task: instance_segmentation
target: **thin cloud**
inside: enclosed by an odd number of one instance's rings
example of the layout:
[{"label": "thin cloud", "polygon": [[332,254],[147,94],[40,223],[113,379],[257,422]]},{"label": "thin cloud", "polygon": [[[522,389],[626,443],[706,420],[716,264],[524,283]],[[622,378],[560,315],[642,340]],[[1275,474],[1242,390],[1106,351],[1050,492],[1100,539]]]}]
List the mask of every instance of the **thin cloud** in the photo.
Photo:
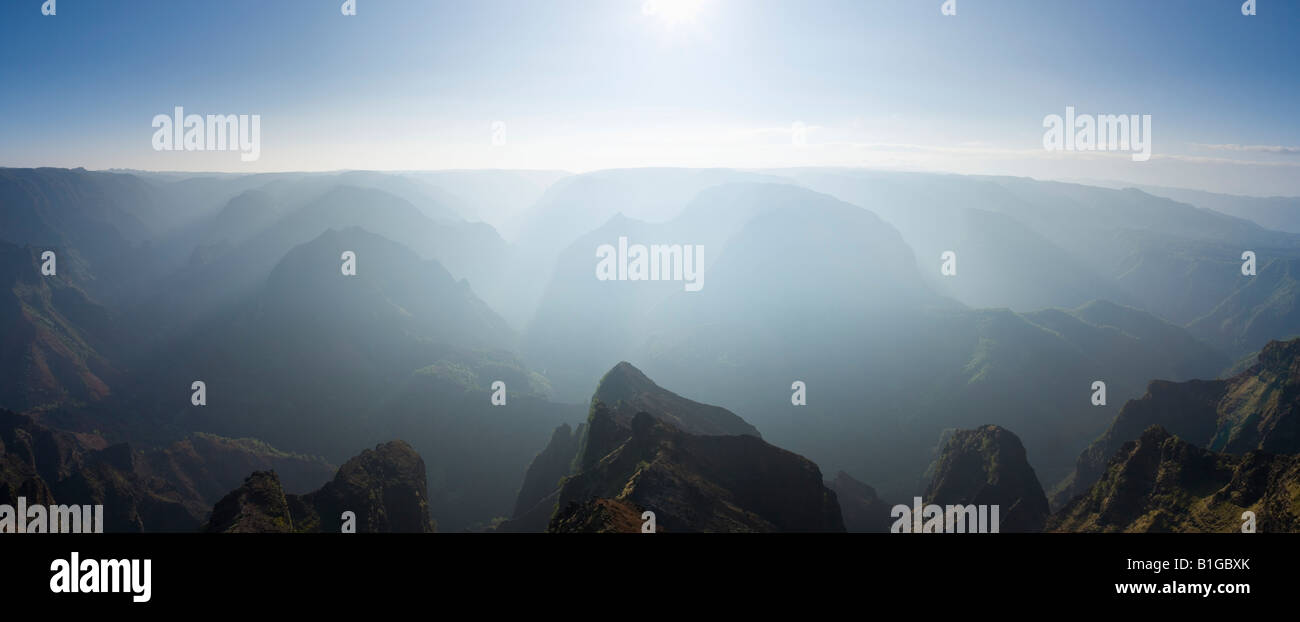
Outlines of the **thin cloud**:
[{"label": "thin cloud", "polygon": [[1267,153],[1289,155],[1300,155],[1300,147],[1294,147],[1274,145],[1252,145],[1230,144],[1210,144],[1192,143],[1192,147],[1211,150],[1241,152]]}]

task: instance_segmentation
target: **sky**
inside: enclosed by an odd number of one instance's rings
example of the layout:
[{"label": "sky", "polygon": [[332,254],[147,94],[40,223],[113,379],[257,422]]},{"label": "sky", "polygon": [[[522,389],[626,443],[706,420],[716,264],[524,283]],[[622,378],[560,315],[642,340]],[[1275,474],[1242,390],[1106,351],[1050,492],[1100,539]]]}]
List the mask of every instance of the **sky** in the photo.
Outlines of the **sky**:
[{"label": "sky", "polygon": [[[356,0],[356,16],[342,15],[343,0],[228,0],[222,1],[56,0],[56,15],[42,15],[43,0],[0,0],[0,165],[231,172],[519,168],[579,171],[640,166],[716,166],[742,168],[834,166],[1116,181],[1254,195],[1300,196],[1300,1],[1256,0],[1256,16],[1243,16],[1241,0],[955,0],[956,15],[942,15],[943,0]],[[1050,151],[1043,147],[1045,116],[1064,115],[1068,105],[1081,114],[1151,115],[1152,156],[1141,163],[1122,152]],[[181,106],[187,114],[257,114],[261,124],[259,158],[244,162],[236,152],[154,150],[152,120]]]}]

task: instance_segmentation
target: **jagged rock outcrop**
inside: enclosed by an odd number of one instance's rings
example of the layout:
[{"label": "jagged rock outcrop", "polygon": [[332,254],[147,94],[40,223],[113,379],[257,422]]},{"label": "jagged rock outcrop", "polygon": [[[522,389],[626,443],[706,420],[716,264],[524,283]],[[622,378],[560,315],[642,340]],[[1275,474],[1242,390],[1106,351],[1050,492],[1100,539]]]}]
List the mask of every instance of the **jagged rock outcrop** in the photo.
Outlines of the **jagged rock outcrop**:
[{"label": "jagged rock outcrop", "polygon": [[1124,443],[1135,438],[1151,425],[1160,425],[1185,438],[1194,439],[1208,439],[1213,433],[1217,418],[1216,409],[1226,390],[1227,382],[1218,380],[1197,380],[1181,383],[1158,380],[1150,383],[1146,393],[1141,399],[1131,400],[1124,405],[1109,429],[1080,454],[1074,471],[1056,489],[1052,498],[1053,506],[1058,507],[1093,484],[1105,469],[1108,461]]},{"label": "jagged rock outcrop", "polygon": [[602,377],[592,398],[592,404],[603,403],[610,416],[593,424],[589,421],[571,432],[566,424],[556,430],[549,444],[534,460],[525,475],[512,517],[496,528],[498,532],[544,532],[557,509],[558,491],[561,479],[575,472],[591,467],[600,456],[597,451],[586,451],[587,447],[612,448],[625,440],[629,423],[638,412],[645,412],[689,434],[704,435],[743,435],[760,436],[756,428],[726,409],[689,400],[659,386],[628,362],[620,362]]},{"label": "jagged rock outcrop", "polygon": [[427,497],[426,469],[423,459],[408,443],[399,440],[382,444],[371,450],[366,450],[343,465],[334,479],[319,490],[302,496],[290,495],[289,501],[300,530],[337,532],[341,526],[340,517],[345,510],[356,513],[357,532],[405,532],[432,533],[437,529],[430,516]]},{"label": "jagged rock outcrop", "polygon": [[[549,530],[554,533],[642,533],[645,522],[642,518],[643,512],[631,503],[624,501],[609,499],[592,499],[581,504],[575,502],[558,512],[551,522]],[[655,525],[655,533],[667,531]]]},{"label": "jagged rock outcrop", "polygon": [[889,533],[891,522],[891,505],[880,499],[874,488],[853,478],[843,471],[839,471],[834,480],[826,485],[836,494],[847,532],[866,533]]},{"label": "jagged rock outcrop", "polygon": [[601,445],[590,435],[582,459],[598,455],[591,466],[565,479],[557,499],[557,512],[548,530],[562,530],[573,506],[582,507],[593,499],[613,500],[655,513],[656,524],[671,532],[797,532],[844,531],[844,527],[836,497],[822,482],[820,470],[809,460],[750,435],[700,436],[685,433],[645,412],[635,415],[625,428],[620,427],[613,412],[597,400],[588,423],[589,430],[622,430],[607,437],[622,438],[614,447]]},{"label": "jagged rock outcrop", "polygon": [[501,533],[535,533],[545,531],[555,510],[561,480],[572,472],[587,431],[587,424],[583,423],[573,430],[566,423],[556,428],[546,448],[536,456],[526,471],[524,481],[517,496],[514,512],[510,518],[496,526],[494,531]]},{"label": "jagged rock outcrop", "polygon": [[638,413],[645,412],[688,434],[699,435],[747,435],[761,437],[757,429],[740,417],[727,409],[690,400],[661,387],[628,362],[620,362],[601,378],[592,400],[606,404],[616,425],[625,426]]},{"label": "jagged rock outcrop", "polygon": [[364,451],[344,464],[333,479],[318,490],[304,495],[285,495],[275,472],[256,472],[246,480],[244,485],[228,494],[214,507],[212,517],[203,529],[209,532],[314,532],[337,533],[341,531],[343,512],[354,512],[356,532],[400,532],[433,533],[436,527],[429,514],[425,468],[422,458],[405,441],[392,441]]},{"label": "jagged rock outcrop", "polygon": [[566,426],[556,431],[548,447],[538,455],[525,478],[513,518],[496,527],[498,532],[577,531],[622,531],[641,526],[640,512],[655,511],[657,531],[844,531],[843,520],[834,494],[822,483],[820,471],[811,461],[762,441],[754,427],[726,409],[691,401],[657,385],[633,366],[623,361],[605,374],[595,392],[587,422],[571,434]]},{"label": "jagged rock outcrop", "polygon": [[1100,479],[1050,518],[1047,528],[1052,531],[1075,532],[1241,532],[1244,521],[1243,512],[1255,512],[1257,532],[1295,532],[1300,529],[1300,457],[1273,454],[1255,449],[1240,456],[1210,451],[1179,438],[1160,426],[1151,426],[1136,440],[1125,443],[1108,463]]},{"label": "jagged rock outcrop", "polygon": [[29,417],[0,409],[0,504],[15,504],[18,497],[26,497],[28,504],[103,505],[103,527],[106,532],[191,531],[202,521],[186,509],[197,501],[166,481],[136,472],[137,453],[124,443],[97,450],[84,445],[75,435],[45,427]]},{"label": "jagged rock outcrop", "polygon": [[228,494],[215,505],[208,523],[204,527],[204,531],[223,533],[289,533],[295,531],[287,500],[277,476],[274,472],[257,471],[251,474],[240,487]]},{"label": "jagged rock outcrop", "polygon": [[249,472],[284,469],[293,485],[290,490],[310,490],[329,479],[335,470],[320,458],[285,453],[254,439],[231,439],[199,433],[160,449],[136,450],[125,444],[108,445],[95,435],[78,435],[43,426],[30,417],[0,410],[0,503],[9,503],[24,495],[30,504],[56,501],[60,504],[104,505],[104,531],[113,532],[194,531],[207,519],[213,507],[233,486],[239,486]]},{"label": "jagged rock outcrop", "polygon": [[1269,342],[1258,355],[1258,361],[1248,369],[1230,378],[1221,380],[1195,380],[1184,382],[1152,381],[1144,397],[1126,403],[1109,429],[1079,456],[1074,472],[1055,489],[1051,502],[1058,507],[1085,491],[1097,480],[1120,447],[1154,424],[1183,439],[1208,450],[1239,454],[1255,449],[1284,454],[1300,453],[1300,339]]},{"label": "jagged rock outcrop", "polygon": [[973,430],[955,430],[949,437],[933,469],[933,477],[923,497],[927,504],[948,505],[1000,505],[1000,532],[1036,532],[1042,529],[1049,513],[1048,502],[1019,438],[1009,431],[994,425],[987,425]]},{"label": "jagged rock outcrop", "polygon": [[536,456],[525,474],[524,482],[518,494],[513,516],[523,515],[556,490],[561,479],[570,473],[585,433],[585,424],[579,426],[576,431],[566,424],[561,424],[554,432],[546,448]]}]

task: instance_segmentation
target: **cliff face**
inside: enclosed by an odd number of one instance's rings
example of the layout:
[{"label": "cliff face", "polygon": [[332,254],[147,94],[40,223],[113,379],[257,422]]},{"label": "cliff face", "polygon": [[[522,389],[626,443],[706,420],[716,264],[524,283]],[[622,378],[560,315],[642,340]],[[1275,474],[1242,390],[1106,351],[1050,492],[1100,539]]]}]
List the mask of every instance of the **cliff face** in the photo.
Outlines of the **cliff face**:
[{"label": "cliff face", "polygon": [[1159,425],[1184,438],[1207,440],[1213,435],[1217,420],[1217,408],[1228,387],[1228,382],[1219,380],[1198,380],[1182,383],[1157,380],[1150,383],[1144,397],[1126,403],[1108,430],[1080,454],[1074,471],[1054,492],[1052,502],[1057,508],[1084,491],[1102,475],[1108,462],[1124,443],[1137,437],[1150,425]]},{"label": "cliff face", "polygon": [[1136,441],[1126,442],[1108,463],[1100,479],[1083,494],[1074,498],[1048,521],[1049,531],[1138,532],[1241,532],[1245,511],[1255,512],[1257,532],[1294,532],[1300,528],[1300,457],[1277,455],[1255,450],[1239,455],[1212,452],[1180,439],[1157,425],[1146,430]]},{"label": "cliff face", "polygon": [[1218,411],[1219,417],[1215,436],[1208,441],[1208,449],[1239,453],[1255,449],[1276,453],[1300,454],[1300,338],[1285,342],[1270,341],[1260,353],[1257,364],[1242,374],[1229,380],[1226,393],[1219,403]]},{"label": "cliff face", "polygon": [[933,477],[923,497],[926,503],[941,505],[1000,505],[1000,532],[1032,532],[1041,530],[1049,512],[1047,500],[1018,437],[999,426],[988,425],[972,430],[957,430],[949,438],[935,467]]},{"label": "cliff face", "polygon": [[770,445],[755,436],[698,436],[685,433],[645,412],[635,415],[625,428],[619,424],[614,413],[601,402],[595,402],[588,429],[617,431],[605,437],[623,439],[611,448],[589,439],[584,458],[595,464],[564,480],[557,499],[557,510],[548,530],[561,531],[576,522],[573,517],[588,512],[592,499],[612,500],[634,509],[655,512],[656,525],[673,532],[698,532],[845,531],[835,494],[824,486],[817,466],[798,455]]},{"label": "cliff face", "polygon": [[891,506],[879,498],[874,488],[853,478],[843,471],[839,471],[834,480],[827,485],[836,495],[842,514],[845,527],[848,532],[868,533],[888,533],[891,525]]},{"label": "cliff face", "polygon": [[524,481],[518,494],[513,516],[518,517],[523,515],[556,490],[561,479],[569,474],[585,433],[585,424],[580,426],[576,432],[564,423],[555,430],[546,448],[536,456],[525,474]]},{"label": "cliff face", "polygon": [[256,472],[239,488],[223,497],[217,504],[204,530],[210,532],[313,532],[336,533],[341,532],[343,512],[354,512],[356,532],[402,532],[433,533],[436,527],[429,514],[425,468],[422,458],[405,441],[392,441],[363,452],[345,463],[333,479],[318,490],[304,495],[285,495],[275,472]]},{"label": "cliff face", "polygon": [[1300,453],[1300,338],[1284,342],[1270,341],[1259,354],[1257,364],[1226,380],[1195,380],[1177,383],[1157,380],[1151,383],[1144,397],[1126,403],[1109,429],[1079,456],[1074,472],[1056,488],[1052,500],[1057,508],[1087,490],[1102,474],[1110,458],[1128,441],[1136,438],[1148,427],[1156,425],[1197,446],[1238,455],[1255,449],[1284,454]]}]

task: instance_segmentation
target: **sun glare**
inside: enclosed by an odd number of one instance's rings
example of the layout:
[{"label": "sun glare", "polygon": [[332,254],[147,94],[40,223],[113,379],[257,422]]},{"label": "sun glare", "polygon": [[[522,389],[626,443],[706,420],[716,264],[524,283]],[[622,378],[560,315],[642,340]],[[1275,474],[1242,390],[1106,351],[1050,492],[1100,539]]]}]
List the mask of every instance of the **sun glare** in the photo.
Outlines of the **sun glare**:
[{"label": "sun glare", "polygon": [[694,22],[706,0],[645,0],[642,6],[642,12],[646,15],[658,18],[668,25],[673,25]]}]

